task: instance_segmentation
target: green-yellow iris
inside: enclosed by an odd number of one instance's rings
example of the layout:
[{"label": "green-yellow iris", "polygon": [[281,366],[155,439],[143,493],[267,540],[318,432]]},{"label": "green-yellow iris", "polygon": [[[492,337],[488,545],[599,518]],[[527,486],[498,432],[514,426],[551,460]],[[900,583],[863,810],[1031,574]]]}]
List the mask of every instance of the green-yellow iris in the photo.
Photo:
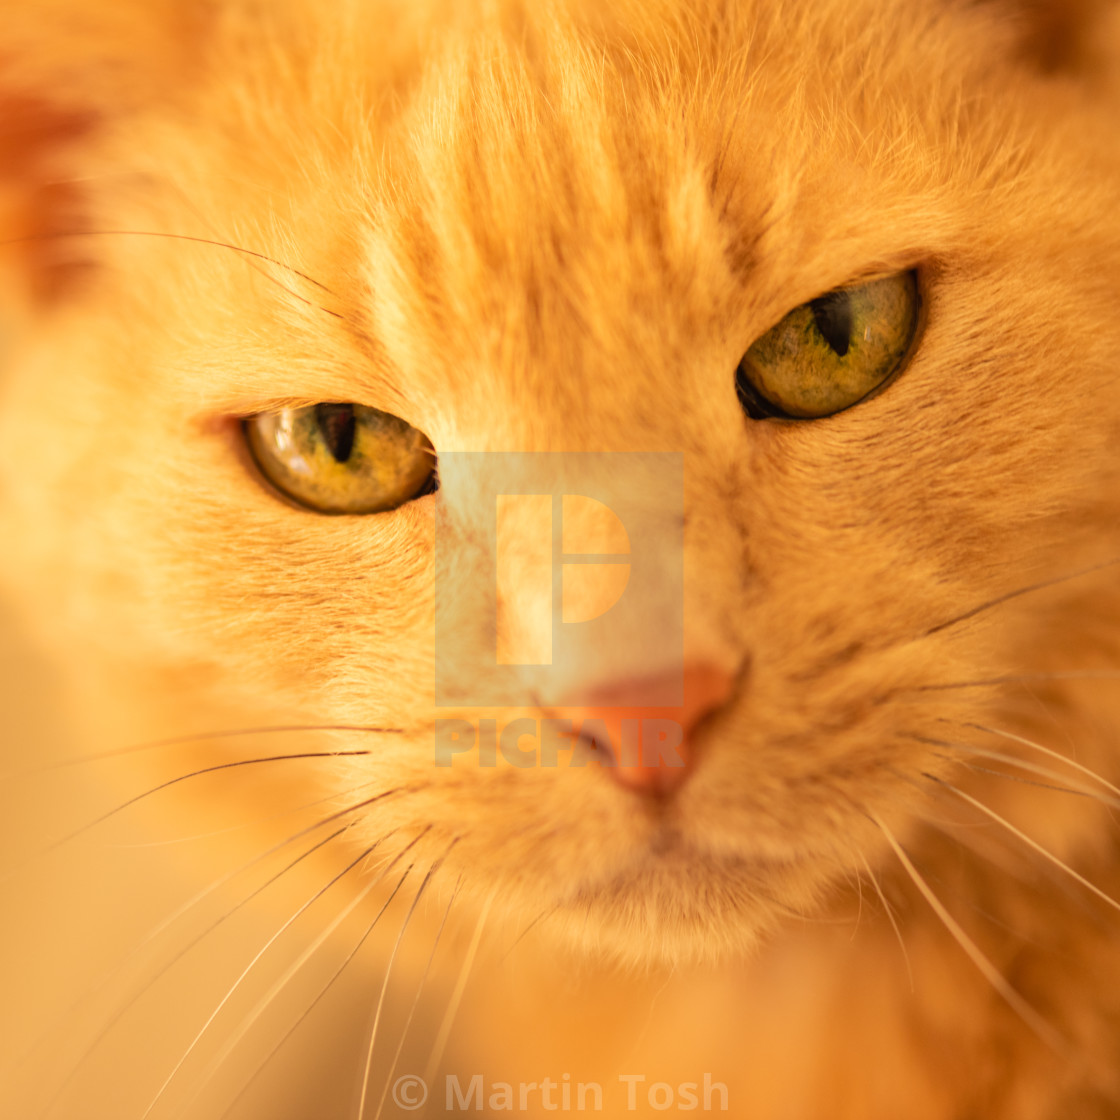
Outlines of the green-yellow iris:
[{"label": "green-yellow iris", "polygon": [[396,416],[363,405],[326,403],[259,414],[247,419],[243,424],[250,451],[265,477],[280,491],[300,504],[323,514],[370,514],[395,508],[431,489],[435,464],[435,451],[426,436]]},{"label": "green-yellow iris", "polygon": [[909,353],[917,327],[919,299],[915,272],[908,271],[857,286],[840,288],[795,309],[751,346],[739,365],[737,383],[741,400],[750,415],[809,419],[827,416],[848,408],[878,389],[898,370]]}]

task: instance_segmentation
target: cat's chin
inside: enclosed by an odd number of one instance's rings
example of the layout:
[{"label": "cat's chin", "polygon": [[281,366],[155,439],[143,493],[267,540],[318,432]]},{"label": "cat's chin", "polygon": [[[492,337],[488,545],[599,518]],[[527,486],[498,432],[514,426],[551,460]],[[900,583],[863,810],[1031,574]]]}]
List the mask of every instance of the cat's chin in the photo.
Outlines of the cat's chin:
[{"label": "cat's chin", "polygon": [[718,963],[752,954],[779,923],[791,917],[802,917],[818,907],[823,892],[819,872],[804,864],[707,851],[672,833],[659,834],[625,869],[578,886],[561,902],[550,923],[564,941],[579,953],[590,953],[629,967]]}]

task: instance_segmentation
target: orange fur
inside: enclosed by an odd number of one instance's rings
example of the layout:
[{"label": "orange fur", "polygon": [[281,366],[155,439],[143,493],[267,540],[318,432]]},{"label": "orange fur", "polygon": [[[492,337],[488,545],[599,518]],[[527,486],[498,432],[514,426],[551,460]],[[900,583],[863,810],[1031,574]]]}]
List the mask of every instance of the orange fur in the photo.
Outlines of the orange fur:
[{"label": "orange fur", "polygon": [[[1107,804],[1046,787],[1103,788],[998,730],[1045,744],[1118,782],[1120,569],[1120,226],[1119,19],[1115,5],[669,0],[592,3],[117,3],[104,12],[47,0],[0,12],[0,220],[3,286],[0,470],[3,576],[33,638],[64,675],[83,749],[272,724],[380,725],[398,733],[304,735],[282,749],[372,749],[229,791],[246,816],[358,787],[410,790],[370,809],[348,842],[443,865],[431,889],[513,931],[543,915],[514,965],[485,955],[448,1059],[516,1082],[558,1070],[606,1083],[631,1064],[671,1083],[709,1066],[744,1119],[1116,1116],[1120,999],[1110,988],[1117,916],[942,782],[982,801],[1105,891],[1120,891],[1120,860]],[[591,769],[434,768],[432,536],[453,533],[465,569],[478,557],[476,479],[446,474],[440,494],[373,518],[323,518],[280,502],[256,481],[231,418],[318,400],[358,401],[402,416],[440,451],[674,451],[685,457],[685,652],[740,675],[737,693],[701,736],[696,774],[656,812]],[[733,374],[746,347],[796,305],[864,275],[917,267],[927,322],[914,362],[888,391],[837,417],[798,426],[744,420]],[[1042,1023],[1038,1031],[982,977],[901,868],[887,836],[896,836],[948,908]],[[264,737],[134,755],[131,771],[148,786],[273,745]],[[640,674],[656,665],[656,618],[606,670]],[[973,749],[1003,752],[1049,773],[978,762],[1044,785],[978,772]],[[915,983],[912,992],[870,875],[896,908]],[[124,1099],[102,1089],[88,1116],[118,1115]],[[849,926],[857,881],[875,918]],[[471,632],[473,603],[464,597],[456,627]],[[185,818],[208,821],[210,809],[188,799]]]}]

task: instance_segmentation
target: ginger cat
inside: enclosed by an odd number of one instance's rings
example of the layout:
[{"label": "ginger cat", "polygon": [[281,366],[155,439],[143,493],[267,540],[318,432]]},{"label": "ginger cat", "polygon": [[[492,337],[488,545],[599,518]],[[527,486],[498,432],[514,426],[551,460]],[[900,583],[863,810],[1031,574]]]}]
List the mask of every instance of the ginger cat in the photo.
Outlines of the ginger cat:
[{"label": "ginger cat", "polygon": [[1120,687],[1120,4],[1048,0],[338,0],[6,1],[0,11],[0,568],[8,618],[3,803],[6,880],[0,1113],[21,1118],[319,1120],[399,1115],[720,1112],[746,1120],[1050,1120],[1120,1116]]}]

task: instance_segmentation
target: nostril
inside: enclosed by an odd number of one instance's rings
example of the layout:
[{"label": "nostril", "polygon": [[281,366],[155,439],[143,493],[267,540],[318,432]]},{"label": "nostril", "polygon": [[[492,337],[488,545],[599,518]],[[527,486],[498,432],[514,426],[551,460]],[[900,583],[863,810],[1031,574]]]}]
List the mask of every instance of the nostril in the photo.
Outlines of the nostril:
[{"label": "nostril", "polygon": [[[660,798],[670,796],[683,785],[694,768],[695,756],[690,739],[699,722],[728,702],[734,690],[734,676],[707,664],[686,664],[682,673],[613,682],[593,690],[588,697],[592,706],[574,710],[580,739],[596,755],[620,784],[634,791]],[[666,697],[682,698],[679,704],[665,704]]]},{"label": "nostril", "polygon": [[727,703],[734,692],[735,676],[713,666],[701,664],[685,667],[683,674],[683,697],[682,720],[686,733],[694,728],[701,720]]},{"label": "nostril", "polygon": [[670,719],[638,718],[628,709],[626,717],[609,719],[590,717],[584,721],[578,737],[595,755],[619,784],[636,792],[658,797],[669,796],[684,783],[693,768],[694,755],[684,737],[680,722]]}]

